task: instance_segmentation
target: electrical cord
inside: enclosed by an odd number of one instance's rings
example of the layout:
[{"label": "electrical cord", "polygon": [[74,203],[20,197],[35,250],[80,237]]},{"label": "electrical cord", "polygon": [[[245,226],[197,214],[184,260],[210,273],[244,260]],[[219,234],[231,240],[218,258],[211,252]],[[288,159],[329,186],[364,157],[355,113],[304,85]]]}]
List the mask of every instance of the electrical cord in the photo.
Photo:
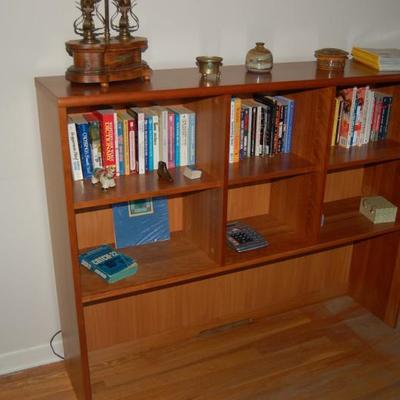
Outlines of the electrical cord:
[{"label": "electrical cord", "polygon": [[62,332],[60,329],[59,331],[58,331],[54,334],[50,340],[50,345],[51,349],[54,354],[55,355],[61,359],[64,360],[64,357],[59,354],[55,351],[53,346],[53,342],[56,336]]}]

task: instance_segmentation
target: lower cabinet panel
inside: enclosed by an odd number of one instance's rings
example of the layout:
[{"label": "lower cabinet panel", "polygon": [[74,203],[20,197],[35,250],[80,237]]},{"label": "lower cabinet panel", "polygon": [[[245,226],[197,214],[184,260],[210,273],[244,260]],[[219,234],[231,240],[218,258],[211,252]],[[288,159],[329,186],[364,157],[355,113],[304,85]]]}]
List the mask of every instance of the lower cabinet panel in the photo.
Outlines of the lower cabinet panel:
[{"label": "lower cabinet panel", "polygon": [[142,347],[161,345],[195,335],[204,330],[245,319],[272,314],[347,293],[352,253],[352,245],[335,249],[209,279],[97,304],[85,306],[85,317],[87,337],[89,351],[105,348],[128,342],[138,341]]}]

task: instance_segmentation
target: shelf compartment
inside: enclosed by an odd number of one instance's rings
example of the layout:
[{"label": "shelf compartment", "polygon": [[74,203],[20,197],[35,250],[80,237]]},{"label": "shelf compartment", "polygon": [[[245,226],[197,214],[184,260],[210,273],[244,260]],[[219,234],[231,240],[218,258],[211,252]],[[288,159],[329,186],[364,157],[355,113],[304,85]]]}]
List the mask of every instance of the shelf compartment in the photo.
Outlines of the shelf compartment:
[{"label": "shelf compartment", "polygon": [[324,204],[324,224],[321,230],[320,241],[326,243],[342,244],[348,242],[352,242],[365,239],[384,234],[400,230],[400,224],[398,219],[396,222],[390,223],[374,224],[365,217],[359,212],[359,208],[361,197],[353,197],[329,202]]},{"label": "shelf compartment", "polygon": [[121,176],[116,178],[116,187],[107,191],[102,191],[99,185],[93,185],[90,180],[84,180],[73,182],[74,206],[74,210],[99,207],[127,201],[162,196],[168,196],[210,189],[219,188],[221,183],[203,171],[201,179],[191,180],[183,176],[184,167],[169,169],[174,181],[172,184],[158,178],[157,171],[153,171],[145,174],[134,174],[126,176]]},{"label": "shelf compartment", "polygon": [[132,257],[137,260],[138,266],[138,270],[136,274],[113,284],[109,284],[96,274],[80,266],[82,297],[82,302],[85,304],[149,290],[166,286],[193,279],[216,270],[217,264],[210,259],[207,255],[190,241],[183,232],[171,233],[171,239],[167,241],[162,241],[150,244],[119,249],[119,251]]},{"label": "shelf compartment", "polygon": [[353,147],[349,149],[337,146],[332,146],[329,153],[328,170],[330,171],[354,168],[370,164],[400,159],[400,143],[393,140],[389,139],[372,143],[358,147]]},{"label": "shelf compartment", "polygon": [[315,166],[310,162],[292,153],[282,153],[270,156],[261,157],[261,156],[246,158],[237,163],[229,164],[229,186],[234,186],[243,184],[247,184],[279,178],[283,178],[293,176],[309,173],[315,171]]}]

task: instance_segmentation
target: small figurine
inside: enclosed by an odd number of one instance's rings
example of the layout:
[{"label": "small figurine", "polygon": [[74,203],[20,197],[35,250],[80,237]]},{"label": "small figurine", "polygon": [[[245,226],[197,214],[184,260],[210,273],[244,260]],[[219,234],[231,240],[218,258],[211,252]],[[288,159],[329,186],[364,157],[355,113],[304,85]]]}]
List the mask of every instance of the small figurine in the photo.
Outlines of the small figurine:
[{"label": "small figurine", "polygon": [[99,181],[103,190],[105,191],[116,186],[115,178],[115,174],[116,172],[115,167],[111,166],[112,167],[100,168],[96,168],[92,177],[91,180],[93,184],[97,184]]},{"label": "small figurine", "polygon": [[174,180],[171,175],[165,162],[159,160],[157,173],[160,180],[161,179],[165,180],[168,182],[172,183]]}]

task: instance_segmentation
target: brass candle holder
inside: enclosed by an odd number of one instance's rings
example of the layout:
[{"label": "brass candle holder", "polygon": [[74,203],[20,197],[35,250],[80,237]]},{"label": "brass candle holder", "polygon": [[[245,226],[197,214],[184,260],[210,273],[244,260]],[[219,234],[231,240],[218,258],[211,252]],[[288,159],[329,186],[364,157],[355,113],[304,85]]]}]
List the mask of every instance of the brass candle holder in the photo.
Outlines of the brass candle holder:
[{"label": "brass candle holder", "polygon": [[[81,14],[73,23],[75,33],[83,38],[79,40],[73,40],[66,42],[66,49],[69,55],[73,57],[74,64],[66,70],[66,79],[72,82],[85,83],[99,83],[104,86],[108,86],[109,82],[129,80],[140,78],[147,80],[151,78],[151,70],[146,62],[142,60],[142,54],[148,47],[147,39],[143,37],[135,37],[131,34],[139,29],[139,21],[132,8],[137,4],[134,0],[111,0],[116,12],[110,17],[109,0],[104,0],[104,16],[99,9],[101,0],[81,0],[76,4]],[[117,32],[116,37],[111,37],[111,30]]]}]

